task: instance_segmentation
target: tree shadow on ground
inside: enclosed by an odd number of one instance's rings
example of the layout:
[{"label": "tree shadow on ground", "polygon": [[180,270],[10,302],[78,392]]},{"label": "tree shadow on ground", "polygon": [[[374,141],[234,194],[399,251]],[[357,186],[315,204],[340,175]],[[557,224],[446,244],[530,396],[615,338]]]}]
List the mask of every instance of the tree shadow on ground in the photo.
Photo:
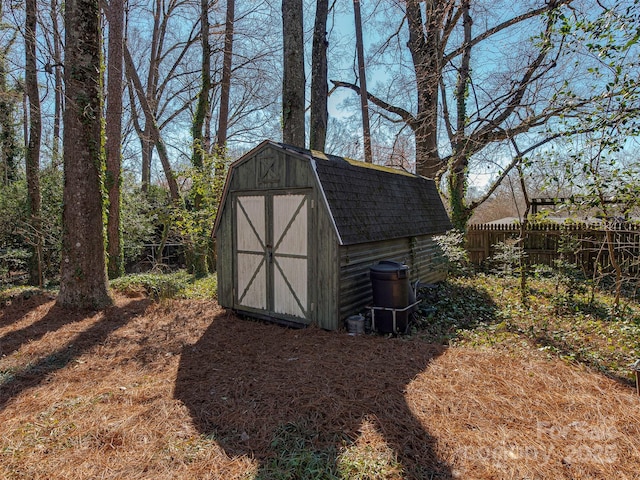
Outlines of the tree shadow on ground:
[{"label": "tree shadow on ground", "polygon": [[87,312],[70,311],[64,311],[53,305],[47,313],[40,319],[28,325],[18,329],[11,330],[0,338],[0,354],[7,356],[19,350],[25,344],[39,340],[47,334],[58,330],[67,325],[85,320],[87,316]]},{"label": "tree shadow on ground", "polygon": [[[324,331],[313,328],[296,330],[239,319],[232,315],[224,314],[216,317],[198,342],[183,349],[173,395],[187,406],[199,431],[216,441],[231,455],[249,455],[260,462],[259,478],[337,478],[338,454],[360,437],[365,424],[371,425],[384,440],[401,466],[403,478],[452,479],[450,468],[437,455],[435,441],[407,403],[406,390],[409,383],[446,349],[415,340],[391,339],[374,336],[349,336],[345,333]],[[302,476],[294,469],[304,469],[307,473]],[[429,412],[419,412],[427,418]]]},{"label": "tree shadow on ground", "polygon": [[[0,328],[6,327],[19,321],[31,311],[36,309],[42,305],[49,302],[54,298],[48,295],[36,294],[34,295],[24,296],[20,296],[11,299],[4,302],[0,299]],[[6,307],[10,304],[10,308]]]},{"label": "tree shadow on ground", "polygon": [[[102,317],[89,327],[73,338],[65,345],[10,375],[5,376],[0,384],[0,412],[13,399],[25,391],[36,387],[45,381],[53,373],[62,369],[75,359],[102,342],[114,331],[124,326],[134,318],[144,313],[150,303],[148,299],[132,300],[121,306],[110,307],[103,312]],[[8,350],[17,351],[23,343],[43,336],[47,333],[58,329],[67,324],[80,321],[97,313],[68,310],[53,305],[44,317],[33,324],[32,328],[21,329],[6,336],[0,340],[0,345],[4,353],[5,340],[8,342]]]}]

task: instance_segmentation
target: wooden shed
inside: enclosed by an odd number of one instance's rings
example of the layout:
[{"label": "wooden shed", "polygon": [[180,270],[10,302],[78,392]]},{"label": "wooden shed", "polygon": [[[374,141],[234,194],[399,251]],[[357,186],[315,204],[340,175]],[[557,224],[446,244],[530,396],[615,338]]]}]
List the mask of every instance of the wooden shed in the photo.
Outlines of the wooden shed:
[{"label": "wooden shed", "polygon": [[264,142],[232,164],[229,171],[214,230],[218,259],[218,300],[220,305],[250,316],[297,324],[314,324],[332,330],[341,328],[345,318],[358,312],[372,302],[369,268],[381,260],[395,260],[409,265],[411,279],[431,283],[444,279],[445,271],[440,250],[432,237],[451,229],[451,224],[433,181],[402,171],[268,141]]}]

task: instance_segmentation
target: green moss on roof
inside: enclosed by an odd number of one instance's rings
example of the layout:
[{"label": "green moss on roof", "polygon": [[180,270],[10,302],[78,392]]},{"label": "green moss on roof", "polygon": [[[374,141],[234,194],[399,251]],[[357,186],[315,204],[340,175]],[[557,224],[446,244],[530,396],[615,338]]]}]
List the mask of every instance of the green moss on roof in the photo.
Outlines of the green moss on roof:
[{"label": "green moss on roof", "polygon": [[331,161],[329,160],[341,159],[355,167],[371,169],[390,173],[404,175],[412,177],[415,177],[416,175],[401,169],[382,165],[364,162],[347,157],[343,157],[331,156],[331,158],[324,153],[317,150],[310,150],[311,155],[316,159],[326,160]]}]

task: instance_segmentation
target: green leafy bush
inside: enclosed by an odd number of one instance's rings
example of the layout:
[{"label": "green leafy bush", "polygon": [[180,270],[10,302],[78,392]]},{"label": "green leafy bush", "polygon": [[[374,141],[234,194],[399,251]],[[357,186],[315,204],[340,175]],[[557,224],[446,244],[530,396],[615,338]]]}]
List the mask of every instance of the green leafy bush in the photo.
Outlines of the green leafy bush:
[{"label": "green leafy bush", "polygon": [[523,248],[519,243],[519,239],[508,239],[493,246],[495,252],[490,259],[490,264],[494,273],[502,277],[509,276],[514,276],[519,273],[523,260],[528,256]]},{"label": "green leafy bush", "polygon": [[122,189],[121,214],[124,259],[127,266],[136,262],[144,251],[147,244],[160,243],[159,233],[168,220],[170,208],[170,199],[166,189],[151,186],[146,193],[141,191],[131,176],[125,176]]},{"label": "green leafy bush", "polygon": [[128,275],[115,279],[110,282],[110,286],[115,290],[128,295],[135,293],[144,293],[156,299],[182,298],[199,299],[210,299],[215,298],[217,289],[217,281],[215,275],[199,278],[183,270],[172,273],[165,274],[159,273],[150,273],[134,274]]},{"label": "green leafy bush", "polygon": [[453,229],[447,232],[443,235],[434,237],[434,239],[442,251],[445,258],[447,260],[449,273],[455,276],[465,276],[473,273],[473,268],[469,258],[468,252],[465,247],[465,233],[459,230]]}]

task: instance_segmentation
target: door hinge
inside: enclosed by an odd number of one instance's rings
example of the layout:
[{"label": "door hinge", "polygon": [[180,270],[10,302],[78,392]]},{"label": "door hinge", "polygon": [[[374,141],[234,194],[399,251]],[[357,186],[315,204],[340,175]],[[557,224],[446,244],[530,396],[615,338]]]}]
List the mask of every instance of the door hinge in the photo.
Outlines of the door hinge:
[{"label": "door hinge", "polygon": [[311,209],[314,209],[315,207],[315,200],[313,199],[311,199]]}]

